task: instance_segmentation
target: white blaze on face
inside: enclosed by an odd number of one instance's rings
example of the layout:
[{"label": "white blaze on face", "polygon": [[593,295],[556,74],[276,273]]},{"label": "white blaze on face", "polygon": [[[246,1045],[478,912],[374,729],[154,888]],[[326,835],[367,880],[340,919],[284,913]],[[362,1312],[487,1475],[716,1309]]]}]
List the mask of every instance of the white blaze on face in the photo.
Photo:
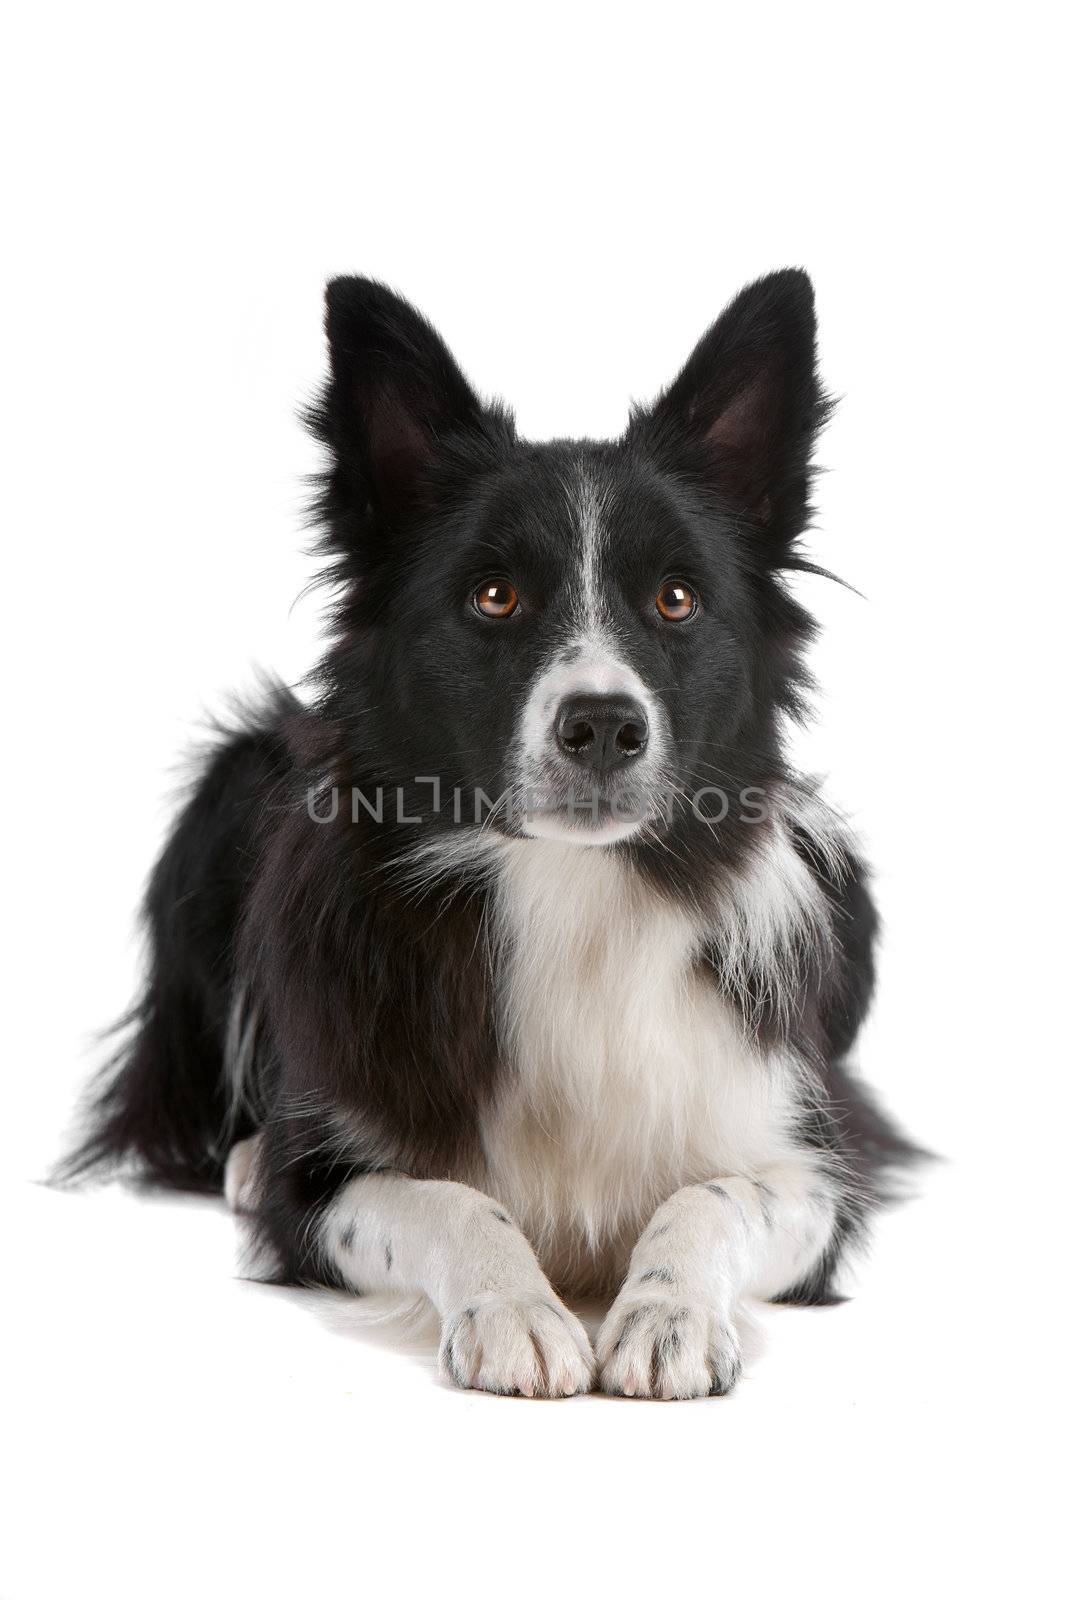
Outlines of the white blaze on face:
[{"label": "white blaze on face", "polygon": [[607,608],[602,585],[602,568],[606,496],[586,467],[579,462],[568,497],[579,536],[581,553],[579,594],[580,600],[578,622],[588,627],[607,626]]},{"label": "white blaze on face", "polygon": [[578,825],[564,812],[554,815],[536,805],[538,795],[568,777],[556,744],[555,729],[562,702],[573,695],[620,695],[632,700],[642,709],[650,732],[643,763],[646,774],[655,772],[663,751],[663,716],[652,690],[624,658],[602,581],[607,495],[585,462],[577,462],[567,496],[575,533],[575,569],[569,586],[570,631],[534,679],[521,714],[516,735],[515,768],[518,788],[534,803],[526,802],[523,831],[528,835],[603,845],[631,835],[641,826],[638,820],[613,818],[607,808],[596,827]]}]

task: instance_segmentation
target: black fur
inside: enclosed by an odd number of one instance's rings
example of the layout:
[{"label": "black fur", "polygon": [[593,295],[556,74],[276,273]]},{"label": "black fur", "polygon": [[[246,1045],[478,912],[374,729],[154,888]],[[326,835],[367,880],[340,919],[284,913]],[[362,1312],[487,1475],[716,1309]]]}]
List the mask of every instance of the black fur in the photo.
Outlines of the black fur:
[{"label": "black fur", "polygon": [[[260,1230],[290,1280],[332,1281],[314,1246],[314,1218],[349,1176],[386,1167],[431,1177],[461,1170],[500,1072],[483,884],[476,873],[444,872],[413,896],[401,869],[411,846],[474,821],[477,792],[502,793],[515,714],[537,663],[564,632],[560,578],[572,553],[565,536],[568,484],[576,463],[611,492],[611,590],[627,655],[666,708],[675,771],[686,789],[714,782],[729,799],[728,816],[712,831],[684,807],[672,821],[669,851],[647,837],[614,847],[666,895],[698,896],[713,921],[717,885],[754,855],[760,831],[742,821],[743,795],[786,782],[780,721],[803,711],[808,684],[802,656],[814,624],[785,586],[785,575],[808,565],[797,544],[808,519],[812,446],[831,409],[816,375],[814,300],[806,275],[789,270],[747,288],[702,340],[674,384],[613,443],[524,443],[504,409],[480,403],[435,331],[402,299],[367,279],[337,279],[326,293],[331,376],[309,422],[330,455],[315,505],[336,591],[332,641],[306,704],[280,689],[215,751],[152,876],[145,907],[152,953],[145,995],[130,1018],[130,1038],[97,1093],[88,1134],[66,1172],[119,1164],[169,1186],[218,1189],[229,1146],[258,1126],[265,1130]],[[842,870],[821,859],[817,841],[798,830],[793,841],[819,878],[833,919],[832,957],[813,955],[791,1013],[783,1019],[749,995],[756,1028],[768,1038],[785,1036],[821,1076],[826,1096],[811,1110],[808,1138],[846,1163],[854,1192],[823,1264],[784,1299],[829,1300],[838,1256],[908,1149],[842,1065],[870,1002],[876,922],[861,861],[850,856]],[[428,811],[427,773],[450,799],[416,830],[399,823],[391,804],[380,824],[352,823],[347,796],[399,790],[409,815]],[[524,594],[524,608],[512,624],[488,624],[469,603],[479,583],[505,572]],[[691,624],[664,626],[648,597],[672,573],[683,573],[703,602]],[[235,1013],[247,1044],[249,1074],[236,1098],[224,1084],[224,1051]],[[312,821],[307,795],[323,787],[343,797],[333,821]]]}]

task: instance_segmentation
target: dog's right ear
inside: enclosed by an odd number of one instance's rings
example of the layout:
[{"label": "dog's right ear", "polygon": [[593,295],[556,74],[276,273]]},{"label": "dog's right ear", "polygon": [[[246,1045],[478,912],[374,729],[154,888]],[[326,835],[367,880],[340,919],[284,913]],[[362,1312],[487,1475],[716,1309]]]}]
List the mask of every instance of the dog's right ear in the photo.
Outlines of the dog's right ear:
[{"label": "dog's right ear", "polygon": [[451,435],[484,435],[487,414],[439,335],[414,307],[380,283],[358,276],[331,280],[326,291],[326,324],[331,374],[320,401],[308,417],[314,433],[329,447],[335,463],[318,509],[334,525],[342,517],[377,509],[390,525],[402,524],[425,505],[428,483]]}]

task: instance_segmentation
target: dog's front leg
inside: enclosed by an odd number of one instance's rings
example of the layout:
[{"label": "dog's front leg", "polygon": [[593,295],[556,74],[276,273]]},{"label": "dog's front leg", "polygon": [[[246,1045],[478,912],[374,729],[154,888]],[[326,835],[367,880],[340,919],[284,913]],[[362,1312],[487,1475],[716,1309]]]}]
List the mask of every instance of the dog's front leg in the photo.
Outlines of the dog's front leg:
[{"label": "dog's front leg", "polygon": [[424,1293],[443,1321],[440,1357],[443,1372],[460,1386],[507,1394],[566,1396],[590,1389],[594,1372],[593,1354],[585,1330],[554,1293],[524,1235],[501,1207],[484,1194],[459,1183],[414,1179],[387,1172],[349,1180],[329,1206],[319,1225],[319,1246],[338,1276],[356,1290],[391,1289]]},{"label": "dog's front leg", "polygon": [[820,1260],[831,1240],[836,1216],[835,1196],[827,1175],[799,1161],[777,1165],[754,1177],[727,1176],[680,1189],[658,1208],[634,1248],[628,1274],[596,1341],[602,1388],[616,1394],[662,1398],[686,1398],[727,1393],[741,1372],[741,1356],[735,1325],[737,1304],[743,1295],[771,1298],[799,1282]]}]

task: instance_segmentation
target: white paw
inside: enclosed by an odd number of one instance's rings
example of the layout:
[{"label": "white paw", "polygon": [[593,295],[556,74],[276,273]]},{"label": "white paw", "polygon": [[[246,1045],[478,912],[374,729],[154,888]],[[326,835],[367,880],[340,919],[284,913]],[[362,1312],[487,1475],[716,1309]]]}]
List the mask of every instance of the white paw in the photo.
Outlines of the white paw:
[{"label": "white paw", "polygon": [[662,1399],[681,1399],[728,1393],[741,1373],[741,1358],[737,1335],[730,1322],[698,1302],[670,1293],[644,1294],[624,1289],[610,1310],[596,1342],[601,1388],[609,1394]]},{"label": "white paw", "polygon": [[262,1134],[258,1134],[234,1144],[227,1158],[224,1179],[224,1196],[231,1210],[239,1214],[253,1210],[255,1206],[258,1171],[258,1157],[262,1141]]},{"label": "white paw", "polygon": [[475,1297],[444,1324],[439,1357],[443,1373],[460,1387],[481,1389],[498,1394],[550,1397],[568,1396],[591,1389],[595,1369],[592,1348],[582,1325],[546,1287],[545,1293],[487,1292]]}]

